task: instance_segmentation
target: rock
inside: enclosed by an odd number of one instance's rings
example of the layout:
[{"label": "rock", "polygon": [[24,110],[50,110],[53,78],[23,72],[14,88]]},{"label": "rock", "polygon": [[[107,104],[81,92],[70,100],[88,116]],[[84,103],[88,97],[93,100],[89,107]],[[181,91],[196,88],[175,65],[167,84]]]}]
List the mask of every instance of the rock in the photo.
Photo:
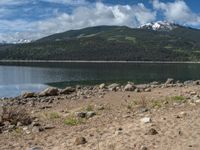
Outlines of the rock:
[{"label": "rock", "polygon": [[195,85],[200,85],[200,80],[197,80],[192,83]]},{"label": "rock", "polygon": [[36,146],[34,147],[29,148],[29,150],[43,150],[43,148],[41,147]]},{"label": "rock", "polygon": [[143,107],[139,109],[139,112],[142,113],[149,111],[148,108]]},{"label": "rock", "polygon": [[197,94],[195,91],[191,91],[190,94],[191,95],[193,96]]},{"label": "rock", "polygon": [[186,81],[185,80],[184,85],[193,85],[194,81],[190,80]]},{"label": "rock", "polygon": [[96,115],[97,114],[93,111],[90,111],[86,113],[87,118],[90,118]]},{"label": "rock", "polygon": [[147,150],[149,149],[145,146],[141,146],[141,148],[139,149],[143,150]]},{"label": "rock", "polygon": [[32,129],[33,134],[34,133],[38,133],[42,131],[42,128],[38,127],[39,126],[34,126]]},{"label": "rock", "polygon": [[169,77],[165,83],[166,84],[173,84],[174,83],[174,79],[170,78]]},{"label": "rock", "polygon": [[70,94],[76,91],[76,89],[72,87],[66,87],[66,88],[61,90],[60,93],[61,94]]},{"label": "rock", "polygon": [[136,88],[140,90],[140,92],[144,91],[145,89],[150,87],[150,85],[148,84],[138,84],[140,85],[136,85]]},{"label": "rock", "polygon": [[52,106],[50,105],[45,105],[47,106],[42,106],[38,108],[40,109],[45,109],[52,108]]},{"label": "rock", "polygon": [[56,88],[51,87],[49,88],[48,88],[41,92],[39,94],[40,97],[47,96],[57,96],[59,94],[59,90]]},{"label": "rock", "polygon": [[25,98],[29,98],[36,97],[35,93],[31,92],[26,92],[22,94],[22,97]]},{"label": "rock", "polygon": [[145,124],[150,123],[151,122],[151,118],[149,117],[145,117],[139,120],[141,121],[141,122]]},{"label": "rock", "polygon": [[134,84],[129,83],[124,87],[124,91],[134,91],[135,89],[135,88]]},{"label": "rock", "polygon": [[100,90],[101,89],[104,89],[106,87],[105,83],[103,83],[99,85]]},{"label": "rock", "polygon": [[151,85],[159,85],[159,82],[155,81],[154,81],[149,84]]},{"label": "rock", "polygon": [[146,88],[145,91],[146,92],[151,92],[151,89],[150,88]]},{"label": "rock", "polygon": [[200,103],[200,99],[196,100],[193,102],[197,103]]},{"label": "rock", "polygon": [[54,129],[55,127],[56,126],[47,125],[43,128],[46,130]]},{"label": "rock", "polygon": [[159,133],[153,128],[152,128],[145,134],[150,135],[155,135]]},{"label": "rock", "polygon": [[87,142],[85,138],[83,137],[77,137],[75,140],[75,145],[80,145],[88,143]]},{"label": "rock", "polygon": [[109,84],[108,89],[112,91],[116,91],[117,89],[117,87],[118,89],[120,85],[116,83],[114,83],[110,85]]},{"label": "rock", "polygon": [[76,112],[76,116],[80,118],[86,118],[87,116],[87,112]]}]

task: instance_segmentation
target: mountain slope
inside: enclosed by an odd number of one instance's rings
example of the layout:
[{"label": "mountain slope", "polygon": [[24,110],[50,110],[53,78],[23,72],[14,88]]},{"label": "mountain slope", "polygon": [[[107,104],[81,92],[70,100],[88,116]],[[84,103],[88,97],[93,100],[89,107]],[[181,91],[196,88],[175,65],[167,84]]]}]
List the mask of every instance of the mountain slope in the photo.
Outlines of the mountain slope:
[{"label": "mountain slope", "polygon": [[78,30],[73,30],[62,33],[56,34],[43,38],[31,43],[10,45],[0,45],[0,59],[13,59],[36,60],[116,60],[139,61],[195,61],[200,60],[200,30],[181,26],[175,25],[169,30],[163,30],[148,28],[141,28],[133,29],[128,27],[122,26],[105,26],[91,27]]}]

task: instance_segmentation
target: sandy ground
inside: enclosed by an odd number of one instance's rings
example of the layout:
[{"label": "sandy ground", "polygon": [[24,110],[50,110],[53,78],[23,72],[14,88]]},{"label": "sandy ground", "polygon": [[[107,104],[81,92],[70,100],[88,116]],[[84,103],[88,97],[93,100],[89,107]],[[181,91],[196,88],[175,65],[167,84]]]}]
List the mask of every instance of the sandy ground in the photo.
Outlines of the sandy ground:
[{"label": "sandy ground", "polygon": [[[200,104],[192,102],[193,97],[200,95],[200,86],[191,86],[189,87],[154,88],[151,92],[143,92],[139,93],[135,92],[107,92],[104,97],[93,97],[85,99],[75,100],[69,100],[64,97],[57,100],[50,104],[53,107],[44,109],[40,109],[41,105],[48,105],[46,104],[37,104],[33,107],[23,106],[18,107],[25,107],[32,116],[36,116],[41,122],[55,127],[55,128],[36,133],[27,133],[20,130],[0,134],[0,150],[38,150],[42,149],[47,150],[200,150]],[[97,114],[89,119],[85,119],[73,126],[68,124],[64,123],[67,119],[76,113],[88,109],[90,109]],[[75,143],[76,137],[84,137],[88,143],[78,145]],[[148,123],[145,123],[140,120],[145,117],[148,117],[152,120]],[[157,133],[156,135],[149,133],[150,129],[155,129]]]}]

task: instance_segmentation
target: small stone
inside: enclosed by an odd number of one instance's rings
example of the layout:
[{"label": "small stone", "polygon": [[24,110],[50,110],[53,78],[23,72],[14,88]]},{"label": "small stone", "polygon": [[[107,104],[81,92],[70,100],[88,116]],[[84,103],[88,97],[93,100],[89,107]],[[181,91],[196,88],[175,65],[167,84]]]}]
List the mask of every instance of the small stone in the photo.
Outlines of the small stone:
[{"label": "small stone", "polygon": [[139,109],[139,112],[142,113],[147,112],[149,110],[147,108],[143,107]]},{"label": "small stone", "polygon": [[61,93],[59,94],[70,94],[76,91],[76,89],[72,87],[67,87],[59,92]]},{"label": "small stone", "polygon": [[32,147],[28,149],[30,150],[43,150],[43,148],[41,147],[35,146],[37,147]]},{"label": "small stone", "polygon": [[35,125],[32,129],[32,132],[35,133],[39,133],[40,131],[40,129],[36,126]]},{"label": "small stone", "polygon": [[146,92],[151,92],[151,89],[150,88],[146,88],[145,91]]},{"label": "small stone", "polygon": [[149,149],[145,146],[141,146],[141,150],[147,150]]},{"label": "small stone", "polygon": [[149,117],[145,117],[139,120],[141,121],[141,122],[145,124],[148,123],[152,122],[151,121],[151,118]]},{"label": "small stone", "polygon": [[159,133],[153,128],[152,128],[145,134],[150,135],[155,135]]},{"label": "small stone", "polygon": [[75,140],[75,145],[80,145],[88,143],[87,142],[85,138],[83,137],[77,137]]},{"label": "small stone", "polygon": [[174,79],[170,78],[169,77],[165,83],[166,84],[173,84],[174,83]]},{"label": "small stone", "polygon": [[100,90],[101,89],[104,89],[106,87],[105,83],[103,83],[99,85]]},{"label": "small stone", "polygon": [[135,89],[135,88],[134,84],[129,83],[124,87],[124,91],[134,91]]},{"label": "small stone", "polygon": [[195,91],[191,91],[190,94],[191,95],[193,96],[197,94]]},{"label": "small stone", "polygon": [[114,83],[110,85],[109,84],[108,89],[111,91],[117,91],[120,85],[116,83]]},{"label": "small stone", "polygon": [[43,128],[46,130],[54,129],[56,127],[54,126],[47,125]]},{"label": "small stone", "polygon": [[25,98],[30,98],[35,97],[35,93],[31,92],[26,92],[22,94],[22,97]]},{"label": "small stone", "polygon": [[93,111],[90,111],[86,113],[87,118],[90,118],[96,115],[97,114]]},{"label": "small stone", "polygon": [[87,114],[86,112],[76,112],[76,116],[80,118],[86,118]]}]

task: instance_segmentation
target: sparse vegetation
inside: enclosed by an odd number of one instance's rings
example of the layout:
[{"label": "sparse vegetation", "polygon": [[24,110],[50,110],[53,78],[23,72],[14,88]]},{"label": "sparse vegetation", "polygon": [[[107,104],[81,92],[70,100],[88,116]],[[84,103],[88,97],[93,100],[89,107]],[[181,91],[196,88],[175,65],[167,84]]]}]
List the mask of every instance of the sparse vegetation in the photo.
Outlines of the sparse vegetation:
[{"label": "sparse vegetation", "polygon": [[60,118],[60,117],[59,113],[55,112],[51,112],[53,113],[50,113],[49,117],[50,115],[50,119],[55,119]]},{"label": "sparse vegetation", "polygon": [[31,124],[32,120],[32,119],[25,109],[22,109],[17,107],[13,107],[9,106],[11,107],[3,107],[2,118],[2,122],[6,122],[7,121],[14,125],[15,125],[19,122],[23,125],[27,125]]},{"label": "sparse vegetation", "polygon": [[151,103],[151,107],[156,108],[161,108],[162,106],[162,100],[153,100]]},{"label": "sparse vegetation", "polygon": [[94,107],[91,105],[87,105],[86,109],[84,110],[89,111],[94,111]]},{"label": "sparse vegetation", "polygon": [[177,102],[181,102],[185,101],[185,97],[181,96],[173,96],[172,95],[171,100]]},{"label": "sparse vegetation", "polygon": [[79,119],[80,118],[76,118],[72,116],[70,117],[69,117],[64,120],[64,124],[67,125],[73,126],[83,123],[83,120]]}]

